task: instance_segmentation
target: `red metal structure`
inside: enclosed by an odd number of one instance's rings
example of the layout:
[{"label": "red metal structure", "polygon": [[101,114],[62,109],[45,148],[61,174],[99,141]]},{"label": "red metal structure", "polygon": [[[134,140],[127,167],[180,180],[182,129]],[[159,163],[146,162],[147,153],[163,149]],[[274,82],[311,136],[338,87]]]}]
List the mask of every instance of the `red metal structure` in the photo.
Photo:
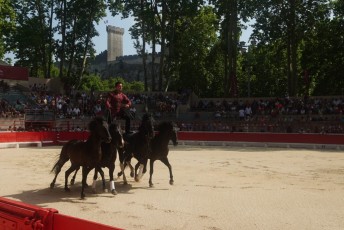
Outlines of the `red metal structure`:
[{"label": "red metal structure", "polygon": [[98,230],[119,230],[120,228],[113,227],[94,222],[68,216],[58,213],[58,211],[54,209],[48,208],[43,208],[33,205],[27,204],[20,202],[1,197],[0,198],[0,230],[65,230],[69,229]]}]

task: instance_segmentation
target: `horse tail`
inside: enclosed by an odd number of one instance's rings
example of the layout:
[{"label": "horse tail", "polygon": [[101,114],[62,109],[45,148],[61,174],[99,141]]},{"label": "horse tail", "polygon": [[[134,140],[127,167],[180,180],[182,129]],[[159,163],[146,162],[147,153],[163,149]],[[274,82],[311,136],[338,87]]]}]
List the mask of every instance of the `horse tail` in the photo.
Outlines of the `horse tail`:
[{"label": "horse tail", "polygon": [[59,157],[59,158],[56,162],[51,170],[51,174],[53,171],[55,174],[59,173],[64,164],[69,160],[68,149],[69,145],[69,141],[67,144],[65,144],[61,150]]}]

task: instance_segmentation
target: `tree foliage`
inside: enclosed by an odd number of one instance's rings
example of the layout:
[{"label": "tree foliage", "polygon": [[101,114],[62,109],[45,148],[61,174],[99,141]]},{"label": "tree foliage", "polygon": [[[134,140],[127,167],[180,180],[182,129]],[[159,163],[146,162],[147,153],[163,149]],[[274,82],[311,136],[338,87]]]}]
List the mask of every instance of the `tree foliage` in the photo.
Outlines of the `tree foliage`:
[{"label": "tree foliage", "polygon": [[[292,0],[288,1],[272,0],[268,1],[254,0],[243,1],[229,0],[205,1],[201,0],[193,1],[142,0],[138,1],[114,0],[42,0],[38,1],[20,0],[13,1],[0,0],[0,59],[7,52],[13,52],[17,60],[16,64],[30,68],[30,75],[38,77],[50,77],[58,75],[53,63],[58,63],[58,74],[69,87],[111,89],[113,82],[100,80],[95,76],[89,76],[86,70],[89,62],[94,57],[95,51],[92,39],[99,34],[95,29],[95,24],[100,22],[108,8],[113,16],[120,15],[124,18],[133,17],[135,22],[130,31],[139,55],[142,56],[145,77],[143,83],[132,83],[132,89],[140,90],[143,84],[144,90],[160,91],[175,90],[182,88],[189,88],[201,96],[211,97],[246,96],[262,97],[266,96],[337,95],[343,94],[344,84],[343,70],[344,54],[344,3],[340,0]],[[238,41],[248,22],[254,30],[250,40],[256,42],[254,46],[246,47],[247,53],[243,52]],[[149,49],[153,55],[150,65],[146,59]],[[150,71],[151,85],[148,85],[148,75]],[[160,55],[156,56],[157,47],[160,47]],[[158,71],[155,70],[155,63],[159,63]]]}]

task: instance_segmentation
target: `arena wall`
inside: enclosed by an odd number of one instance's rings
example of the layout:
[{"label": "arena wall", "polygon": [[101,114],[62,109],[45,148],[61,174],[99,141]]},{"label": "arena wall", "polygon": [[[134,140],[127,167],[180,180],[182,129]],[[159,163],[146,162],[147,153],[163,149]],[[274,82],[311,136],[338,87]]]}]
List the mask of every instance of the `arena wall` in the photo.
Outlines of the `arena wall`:
[{"label": "arena wall", "polygon": [[[180,143],[184,145],[190,144],[203,145],[220,145],[224,146],[229,145],[256,146],[261,146],[292,147],[294,146],[299,147],[326,148],[344,149],[344,135],[336,134],[301,134],[295,133],[291,134],[279,133],[240,133],[218,132],[178,132],[178,139]],[[85,131],[77,132],[71,132],[66,131],[62,132],[6,132],[0,133],[0,146],[5,147],[25,145],[32,143],[40,146],[48,144],[53,145],[60,145],[72,139],[85,140],[89,137],[89,132]]]}]

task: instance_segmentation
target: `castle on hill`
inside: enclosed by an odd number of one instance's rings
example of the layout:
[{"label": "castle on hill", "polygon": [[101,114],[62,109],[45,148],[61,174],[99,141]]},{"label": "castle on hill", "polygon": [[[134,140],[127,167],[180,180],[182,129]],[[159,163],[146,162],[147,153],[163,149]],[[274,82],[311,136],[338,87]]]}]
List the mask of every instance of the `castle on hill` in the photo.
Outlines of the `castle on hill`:
[{"label": "castle on hill", "polygon": [[[91,64],[89,71],[100,75],[104,79],[115,77],[121,77],[127,81],[144,81],[144,74],[142,57],[139,55],[123,55],[123,42],[124,28],[113,26],[108,25],[106,28],[107,32],[107,49],[99,54]],[[159,69],[159,54],[156,56],[155,61],[154,68],[152,68],[152,56],[153,55],[149,54],[146,61],[147,66],[147,70],[148,84],[151,84],[152,69],[155,71],[155,75],[158,75]]]}]

